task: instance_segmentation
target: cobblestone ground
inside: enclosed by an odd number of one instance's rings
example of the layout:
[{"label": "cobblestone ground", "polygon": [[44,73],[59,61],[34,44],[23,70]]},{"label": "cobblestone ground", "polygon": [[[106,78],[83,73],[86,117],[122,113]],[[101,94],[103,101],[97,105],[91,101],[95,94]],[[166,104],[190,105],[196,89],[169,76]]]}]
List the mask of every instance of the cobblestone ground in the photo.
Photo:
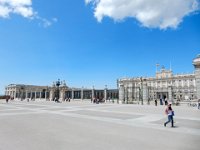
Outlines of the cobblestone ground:
[{"label": "cobblestone ground", "polygon": [[45,101],[40,102],[36,101],[32,102],[18,101],[14,101],[7,103],[4,101],[0,101],[0,150],[130,150],[134,149],[139,150],[170,150],[200,150],[200,111],[196,108],[184,106],[174,106],[173,108],[175,112],[175,127],[171,129],[170,124],[165,128],[163,124],[167,118],[164,113],[164,106],[142,105],[108,104],[92,104],[89,102],[73,101],[71,102],[57,103]]}]

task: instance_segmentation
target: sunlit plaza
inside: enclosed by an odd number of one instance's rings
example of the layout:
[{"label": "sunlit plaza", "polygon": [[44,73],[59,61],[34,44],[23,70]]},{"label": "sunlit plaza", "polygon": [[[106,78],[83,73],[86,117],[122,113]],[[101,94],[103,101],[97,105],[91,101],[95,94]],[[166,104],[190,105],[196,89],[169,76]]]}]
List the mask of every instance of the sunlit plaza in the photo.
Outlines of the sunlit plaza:
[{"label": "sunlit plaza", "polygon": [[76,100],[76,101],[57,103],[50,101],[10,101],[7,103],[4,101],[0,101],[0,149],[3,150],[53,150],[57,149],[62,150],[100,150],[104,149],[121,150],[139,149],[146,150],[152,149],[157,150],[166,150],[170,149],[179,150],[198,150],[200,146],[200,111],[195,107],[186,105],[180,106],[172,106],[175,112],[174,121],[175,119],[175,125],[172,129],[169,123],[165,128],[163,124],[167,119],[166,115],[164,113],[165,106],[163,105],[154,106],[153,104],[147,105],[134,105],[120,104],[109,102],[102,104],[96,104],[86,101]]},{"label": "sunlit plaza", "polygon": [[0,150],[200,150],[200,18],[200,0],[66,0],[60,1],[38,0],[0,0]]}]

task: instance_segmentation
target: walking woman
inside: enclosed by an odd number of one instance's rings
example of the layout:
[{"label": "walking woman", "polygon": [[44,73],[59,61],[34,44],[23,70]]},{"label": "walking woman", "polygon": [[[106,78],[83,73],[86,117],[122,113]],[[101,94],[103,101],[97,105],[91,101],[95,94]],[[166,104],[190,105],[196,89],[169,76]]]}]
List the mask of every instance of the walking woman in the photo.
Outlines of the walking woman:
[{"label": "walking woman", "polygon": [[168,104],[167,108],[165,109],[165,113],[168,117],[168,122],[167,120],[164,124],[165,128],[167,124],[171,122],[171,127],[174,127],[174,119],[173,121],[174,111],[172,109],[171,104]]}]

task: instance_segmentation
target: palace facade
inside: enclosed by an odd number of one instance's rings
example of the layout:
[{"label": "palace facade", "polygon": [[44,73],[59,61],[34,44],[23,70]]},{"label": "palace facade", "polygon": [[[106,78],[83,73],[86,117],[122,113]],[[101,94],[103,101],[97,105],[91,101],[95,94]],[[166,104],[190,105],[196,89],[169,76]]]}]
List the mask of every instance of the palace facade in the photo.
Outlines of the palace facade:
[{"label": "palace facade", "polygon": [[156,71],[156,73],[155,77],[142,77],[126,78],[120,79],[118,80],[119,94],[119,100],[123,101],[124,103],[135,102],[142,102],[140,103],[151,101],[149,100],[162,99],[167,99],[172,102],[187,100],[200,99],[200,55],[199,55],[193,60],[193,64],[195,68],[195,72],[194,73],[186,74],[173,74],[172,70],[170,69],[168,70],[163,67],[158,71]]},{"label": "palace facade", "polygon": [[[108,89],[106,86],[105,89],[99,89],[91,88],[93,89],[83,88],[71,88],[66,85],[65,81],[59,82],[61,81],[57,81],[57,82],[52,84],[52,86],[38,86],[32,85],[16,84],[12,84],[8,85],[5,89],[5,95],[8,95],[12,97],[10,98],[17,99],[22,99],[20,100],[27,99],[40,99],[53,100],[56,98],[57,98],[62,101],[66,99],[82,99],[80,100],[86,99],[90,99],[94,98],[107,100],[108,99],[118,99],[118,90],[116,89]],[[59,83],[59,86],[57,86],[57,83]]]},{"label": "palace facade", "polygon": [[146,102],[157,99],[167,99],[172,102],[187,100],[193,100],[200,99],[200,54],[193,60],[194,69],[195,67],[194,73],[186,74],[173,74],[172,69],[166,69],[163,67],[158,71],[156,71],[155,77],[142,77],[126,78],[118,79],[117,82],[118,89],[108,89],[106,86],[104,89],[100,89],[90,88],[92,89],[84,88],[71,88],[66,85],[65,81],[62,82],[58,81],[51,86],[39,86],[19,84],[12,84],[8,85],[5,89],[5,95],[9,95],[14,99],[40,99],[53,100],[58,97],[60,100],[71,99],[92,99],[94,98],[107,100],[110,99],[117,99],[124,103],[132,103],[136,102],[137,103],[142,102],[140,103]]}]

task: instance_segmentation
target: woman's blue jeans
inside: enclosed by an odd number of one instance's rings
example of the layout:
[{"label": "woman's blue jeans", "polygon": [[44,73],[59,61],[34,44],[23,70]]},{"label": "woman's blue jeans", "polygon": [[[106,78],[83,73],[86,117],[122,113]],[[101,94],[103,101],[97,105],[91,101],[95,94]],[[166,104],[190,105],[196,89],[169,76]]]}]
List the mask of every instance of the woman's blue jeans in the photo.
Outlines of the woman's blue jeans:
[{"label": "woman's blue jeans", "polygon": [[168,121],[164,123],[167,124],[170,122],[171,122],[171,126],[173,127],[174,125],[173,116],[172,115],[168,115]]}]

